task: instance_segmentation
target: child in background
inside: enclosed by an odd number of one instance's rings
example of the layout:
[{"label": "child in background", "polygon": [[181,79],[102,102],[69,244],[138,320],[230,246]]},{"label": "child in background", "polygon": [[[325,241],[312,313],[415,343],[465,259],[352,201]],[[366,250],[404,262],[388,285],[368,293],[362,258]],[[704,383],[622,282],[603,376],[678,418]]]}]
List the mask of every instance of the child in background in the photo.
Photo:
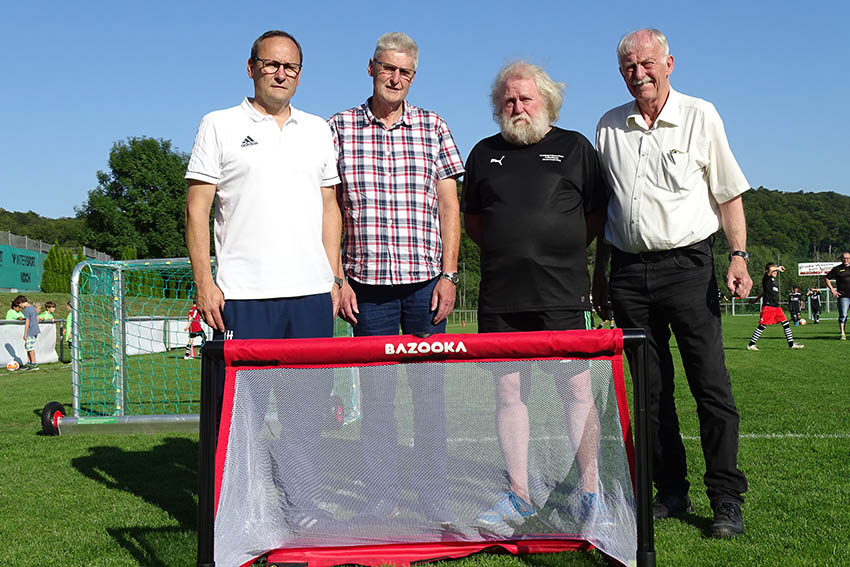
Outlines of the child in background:
[{"label": "child in background", "polygon": [[19,311],[22,311],[17,302],[17,298],[11,302],[11,308],[7,311],[5,319],[8,320],[17,320],[23,318],[23,314]]},{"label": "child in background", "polygon": [[821,305],[821,294],[819,289],[815,288],[811,288],[807,293],[807,295],[810,299],[810,305],[811,313],[814,324],[818,324],[822,308]]},{"label": "child in background", "polygon": [[756,343],[762,334],[766,326],[781,323],[790,349],[803,349],[804,345],[794,343],[790,325],[784,313],[779,305],[779,289],[774,277],[780,272],[785,272],[785,267],[771,262],[766,265],[765,272],[762,282],[762,294],[749,302],[754,303],[760,297],[764,298],[759,324],[754,331],[747,347],[748,350],[757,351]]},{"label": "child in background", "polygon": [[791,293],[789,295],[789,311],[791,319],[795,326],[800,324],[802,305],[802,295],[799,290],[800,287],[794,286]]},{"label": "child in background", "polygon": [[24,333],[23,337],[28,358],[28,363],[21,368],[21,370],[29,370],[33,371],[39,369],[36,359],[35,352],[35,343],[40,330],[38,319],[38,313],[35,307],[29,303],[25,296],[19,295],[15,300],[22,311],[25,320]]},{"label": "child in background", "polygon": [[41,320],[54,320],[53,312],[55,311],[56,307],[56,303],[52,301],[47,301],[44,305],[44,311],[37,316]]},{"label": "child in background", "polygon": [[200,315],[195,302],[193,300],[193,304],[188,314],[188,319],[189,323],[184,330],[189,332],[189,337],[184,356],[184,359],[190,359],[194,358],[194,341],[195,337],[201,337],[201,344],[199,348],[204,348],[206,337],[201,324]]},{"label": "child in background", "polygon": [[63,337],[67,342],[69,349],[71,348],[72,338],[72,310],[71,303],[69,300],[66,304],[68,311],[68,316],[67,314],[65,325],[61,332]]}]

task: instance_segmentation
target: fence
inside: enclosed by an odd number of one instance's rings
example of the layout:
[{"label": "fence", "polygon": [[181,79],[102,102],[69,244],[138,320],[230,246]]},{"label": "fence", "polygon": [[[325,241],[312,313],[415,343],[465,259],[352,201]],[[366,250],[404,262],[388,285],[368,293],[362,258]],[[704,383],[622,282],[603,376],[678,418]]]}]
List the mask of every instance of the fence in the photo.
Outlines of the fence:
[{"label": "fence", "polygon": [[[17,235],[7,231],[0,231],[0,244],[5,244],[12,247],[47,254],[50,249],[53,245],[42,241],[24,236]],[[88,258],[100,261],[106,261],[113,260],[111,256],[103,252],[83,246],[83,253]]]}]

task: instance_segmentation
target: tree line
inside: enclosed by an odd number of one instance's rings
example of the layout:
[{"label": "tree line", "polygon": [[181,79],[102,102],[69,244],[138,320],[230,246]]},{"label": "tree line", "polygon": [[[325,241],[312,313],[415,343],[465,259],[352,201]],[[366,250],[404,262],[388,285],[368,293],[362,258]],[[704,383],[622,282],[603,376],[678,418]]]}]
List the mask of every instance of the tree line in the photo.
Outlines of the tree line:
[{"label": "tree line", "polygon": [[[171,141],[146,137],[133,137],[115,143],[110,152],[107,170],[96,172],[97,186],[89,192],[86,202],[76,208],[74,218],[48,219],[31,211],[23,213],[0,210],[0,229],[57,244],[71,250],[83,245],[103,251],[118,259],[183,257],[187,255],[185,246],[184,209],[186,186],[184,176],[189,156],[173,147]],[[750,273],[756,284],[754,293],[758,295],[764,266],[769,260],[785,265],[788,270],[782,277],[782,294],[795,285],[804,288],[823,285],[823,278],[797,276],[797,262],[835,261],[839,254],[850,247],[850,197],[833,192],[783,192],[760,187],[745,193],[743,197],[747,218]],[[480,260],[478,248],[463,231],[459,259],[460,282],[457,308],[474,309],[477,305],[480,276]],[[728,246],[721,230],[714,244],[716,272],[721,289],[725,289],[725,272],[728,265]],[[588,250],[588,261],[592,264],[593,248]]]}]

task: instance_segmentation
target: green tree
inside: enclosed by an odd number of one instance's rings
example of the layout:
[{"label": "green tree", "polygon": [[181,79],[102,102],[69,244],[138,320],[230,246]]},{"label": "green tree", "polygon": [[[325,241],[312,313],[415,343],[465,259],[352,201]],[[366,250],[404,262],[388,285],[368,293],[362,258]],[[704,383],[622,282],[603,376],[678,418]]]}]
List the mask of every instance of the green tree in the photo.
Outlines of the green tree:
[{"label": "green tree", "polygon": [[47,293],[70,293],[70,282],[72,273],[76,263],[73,251],[69,249],[55,244],[49,251],[44,262],[44,269],[42,277],[41,290]]},{"label": "green tree", "polygon": [[185,256],[183,213],[185,198],[184,176],[189,156],[172,148],[171,141],[146,137],[134,137],[114,144],[109,157],[109,172],[97,171],[98,187],[89,192],[88,201],[77,210],[78,218],[84,222],[83,243],[118,258],[126,247],[134,246],[138,256],[144,258],[161,258]]}]

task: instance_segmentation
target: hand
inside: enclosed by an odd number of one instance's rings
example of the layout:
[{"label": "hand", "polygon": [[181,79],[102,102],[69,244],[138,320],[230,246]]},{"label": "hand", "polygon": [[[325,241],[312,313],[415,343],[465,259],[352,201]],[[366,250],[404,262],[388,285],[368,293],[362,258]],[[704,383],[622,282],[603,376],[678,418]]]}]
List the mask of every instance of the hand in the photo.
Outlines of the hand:
[{"label": "hand", "polygon": [[204,321],[213,329],[222,332],[226,330],[223,321],[222,313],[225,301],[223,293],[217,285],[212,282],[206,285],[197,287],[196,305],[199,312]]},{"label": "hand", "polygon": [[456,293],[456,289],[455,285],[445,278],[440,277],[434,289],[432,294],[430,310],[435,313],[432,323],[436,325],[446,319],[453,309],[455,303]]},{"label": "hand", "polygon": [[339,287],[334,283],[332,285],[330,293],[332,302],[332,306],[333,318],[335,319],[339,313],[341,296],[341,291]]},{"label": "hand", "polygon": [[726,277],[726,284],[727,288],[734,297],[744,298],[748,296],[751,290],[753,283],[748,273],[746,260],[738,256],[733,256]]},{"label": "hand", "polygon": [[340,290],[338,311],[340,316],[345,320],[353,325],[357,324],[356,314],[359,314],[359,310],[356,295],[354,291],[348,283],[349,282],[344,282],[343,286]]},{"label": "hand", "polygon": [[832,293],[835,298],[839,298],[840,295],[836,288],[832,290]]},{"label": "hand", "polygon": [[612,312],[609,301],[608,292],[608,283],[604,274],[600,275],[594,274],[592,285],[592,297],[593,307],[596,313],[605,321],[612,319]]}]

